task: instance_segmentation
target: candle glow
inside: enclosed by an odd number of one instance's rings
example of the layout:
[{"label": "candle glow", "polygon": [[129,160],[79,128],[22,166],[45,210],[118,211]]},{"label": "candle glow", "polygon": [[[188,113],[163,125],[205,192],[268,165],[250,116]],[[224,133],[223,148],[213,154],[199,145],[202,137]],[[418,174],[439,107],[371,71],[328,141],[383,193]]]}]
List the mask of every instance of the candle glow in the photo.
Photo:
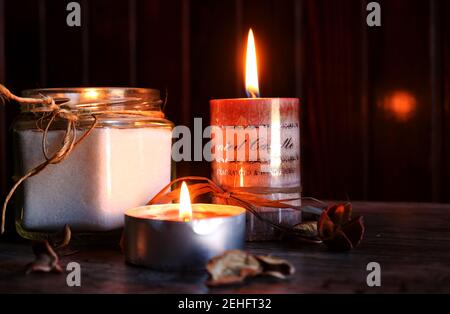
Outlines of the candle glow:
[{"label": "candle glow", "polygon": [[84,94],[84,98],[85,97],[88,99],[94,100],[98,98],[99,96],[99,92],[95,89],[87,89]]},{"label": "candle glow", "polygon": [[249,98],[255,98],[259,97],[259,88],[258,77],[257,60],[256,53],[255,42],[252,29],[249,30],[247,45],[246,56],[246,70],[245,77],[246,93]]},{"label": "candle glow", "polygon": [[124,247],[126,261],[132,264],[163,270],[182,270],[203,269],[209,260],[227,250],[243,249],[245,234],[245,220],[246,210],[242,207],[220,204],[209,204],[199,203],[191,204],[187,185],[183,182],[181,187],[179,204],[168,203],[143,206],[125,210]]},{"label": "candle glow", "polygon": [[[211,125],[214,129],[211,143],[215,153],[215,157],[212,163],[212,180],[225,189],[244,191],[257,191],[259,197],[270,199],[287,200],[292,200],[291,205],[301,206],[300,150],[299,98],[291,98],[269,97],[260,98],[258,70],[258,64],[254,34],[251,28],[248,34],[245,61],[245,85],[247,98],[214,99],[210,101],[211,117]],[[251,241],[258,240],[274,240],[278,237],[274,229],[265,222],[270,221],[287,226],[291,226],[301,221],[301,213],[294,209],[282,208],[257,208],[258,214],[265,217],[267,221],[259,220],[251,215],[247,215],[247,239]]]}]

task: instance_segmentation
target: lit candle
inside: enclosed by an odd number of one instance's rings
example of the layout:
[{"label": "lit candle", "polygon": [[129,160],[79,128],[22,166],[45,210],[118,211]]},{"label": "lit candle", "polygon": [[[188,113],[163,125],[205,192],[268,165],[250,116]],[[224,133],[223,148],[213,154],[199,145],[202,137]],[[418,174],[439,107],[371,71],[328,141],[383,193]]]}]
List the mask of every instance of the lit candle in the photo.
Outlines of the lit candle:
[{"label": "lit candle", "polygon": [[145,266],[156,269],[169,270],[184,270],[203,269],[208,261],[213,257],[231,249],[242,249],[244,245],[245,231],[245,209],[241,207],[215,204],[191,204],[187,185],[183,182],[180,195],[180,204],[149,205],[127,210],[125,214],[124,245],[126,261],[132,264]]},{"label": "lit candle", "polygon": [[[210,100],[211,114],[212,138],[213,155],[212,176],[214,181],[226,189],[237,189],[259,194],[270,199],[285,199],[300,198],[300,136],[299,113],[299,98],[259,98],[258,72],[255,41],[251,29],[248,36],[246,59],[246,73],[245,77],[247,98]],[[291,225],[300,222],[300,213],[296,210],[259,208],[260,214],[280,224]],[[274,235],[273,229],[266,224],[256,220],[254,216],[248,215],[247,220],[247,240],[266,240],[273,239]],[[292,204],[300,205],[300,200]]]}]

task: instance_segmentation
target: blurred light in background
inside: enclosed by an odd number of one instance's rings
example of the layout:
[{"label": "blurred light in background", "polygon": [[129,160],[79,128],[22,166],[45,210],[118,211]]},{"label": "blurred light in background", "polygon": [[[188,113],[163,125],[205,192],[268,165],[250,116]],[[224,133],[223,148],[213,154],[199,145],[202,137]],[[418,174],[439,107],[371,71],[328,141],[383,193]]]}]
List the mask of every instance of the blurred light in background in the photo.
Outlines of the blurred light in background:
[{"label": "blurred light in background", "polygon": [[409,120],[414,114],[416,110],[417,106],[417,101],[415,96],[411,93],[407,91],[403,90],[396,90],[385,96],[379,105],[394,118],[402,122]]}]

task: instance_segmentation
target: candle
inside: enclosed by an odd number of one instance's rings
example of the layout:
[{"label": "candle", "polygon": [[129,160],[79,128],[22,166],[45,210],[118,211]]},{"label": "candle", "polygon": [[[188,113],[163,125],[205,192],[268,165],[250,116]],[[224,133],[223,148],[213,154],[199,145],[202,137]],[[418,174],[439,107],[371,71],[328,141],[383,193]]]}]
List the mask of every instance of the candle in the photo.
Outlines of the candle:
[{"label": "candle", "polygon": [[[66,89],[46,89],[25,91],[26,96],[38,98],[44,95],[52,98],[56,101],[67,102],[65,106],[78,115],[76,134],[79,140],[93,124],[92,115],[96,115],[97,123],[86,138],[59,164],[50,165],[37,175],[30,178],[24,182],[18,209],[18,231],[22,236],[32,238],[35,231],[48,232],[62,229],[67,223],[73,232],[84,232],[109,231],[122,228],[124,209],[143,205],[171,180],[171,165],[172,123],[165,119],[160,107],[161,103],[158,90],[134,88],[68,88]],[[31,112],[40,109],[34,105],[23,106],[22,114],[15,124],[14,130],[17,153],[16,164],[16,176],[20,177],[45,160],[43,149],[43,132],[37,126],[42,114]],[[49,128],[46,140],[47,144],[47,156],[52,156],[60,148],[65,132],[65,124],[57,120]],[[41,123],[45,126],[48,121],[44,119]],[[113,114],[120,109],[121,114]]]},{"label": "candle", "polygon": [[241,207],[216,204],[191,204],[187,187],[183,181],[180,196],[180,204],[172,204],[150,205],[129,209],[125,213],[124,245],[126,262],[133,264],[163,270],[190,270],[203,269],[208,261],[213,257],[222,253],[227,250],[243,248],[245,235],[245,209]]},{"label": "candle", "polygon": [[[235,99],[218,99],[210,101],[211,117],[213,157],[212,168],[212,177],[214,181],[226,189],[237,189],[259,194],[269,199],[283,199],[300,198],[300,147],[299,98],[259,98],[259,92],[256,51],[252,29],[248,37],[246,60],[246,90],[249,98]],[[272,240],[276,235],[272,228],[259,221],[252,215],[247,216],[247,240]],[[289,209],[277,209],[259,208],[260,214],[277,223],[287,225],[292,225],[300,221],[300,212]],[[291,203],[295,205],[300,205],[300,200]]]}]

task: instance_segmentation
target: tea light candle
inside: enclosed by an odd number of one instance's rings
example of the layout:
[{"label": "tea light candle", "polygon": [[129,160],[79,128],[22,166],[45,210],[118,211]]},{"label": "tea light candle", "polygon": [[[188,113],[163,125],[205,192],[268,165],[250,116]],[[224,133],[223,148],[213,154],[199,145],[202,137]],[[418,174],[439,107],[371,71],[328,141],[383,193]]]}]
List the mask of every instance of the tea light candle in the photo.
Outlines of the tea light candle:
[{"label": "tea light candle", "polygon": [[[212,175],[213,180],[227,190],[237,189],[260,194],[264,197],[274,200],[300,198],[301,187],[300,174],[300,143],[299,98],[259,98],[259,89],[257,67],[256,51],[252,29],[248,37],[246,63],[246,90],[249,98],[233,99],[218,99],[210,101],[213,152]],[[290,226],[299,222],[301,218],[299,211],[288,209],[279,209],[259,208],[260,214],[276,223]],[[275,236],[273,228],[258,220],[252,215],[247,216],[247,240],[272,240]],[[292,204],[300,206],[300,199]]]},{"label": "tea light candle", "polygon": [[245,231],[245,209],[241,207],[215,204],[191,204],[187,187],[183,181],[180,196],[180,204],[149,205],[130,209],[125,212],[124,246],[126,262],[161,270],[190,270],[203,269],[208,261],[213,257],[231,249],[242,249],[244,245]]}]

